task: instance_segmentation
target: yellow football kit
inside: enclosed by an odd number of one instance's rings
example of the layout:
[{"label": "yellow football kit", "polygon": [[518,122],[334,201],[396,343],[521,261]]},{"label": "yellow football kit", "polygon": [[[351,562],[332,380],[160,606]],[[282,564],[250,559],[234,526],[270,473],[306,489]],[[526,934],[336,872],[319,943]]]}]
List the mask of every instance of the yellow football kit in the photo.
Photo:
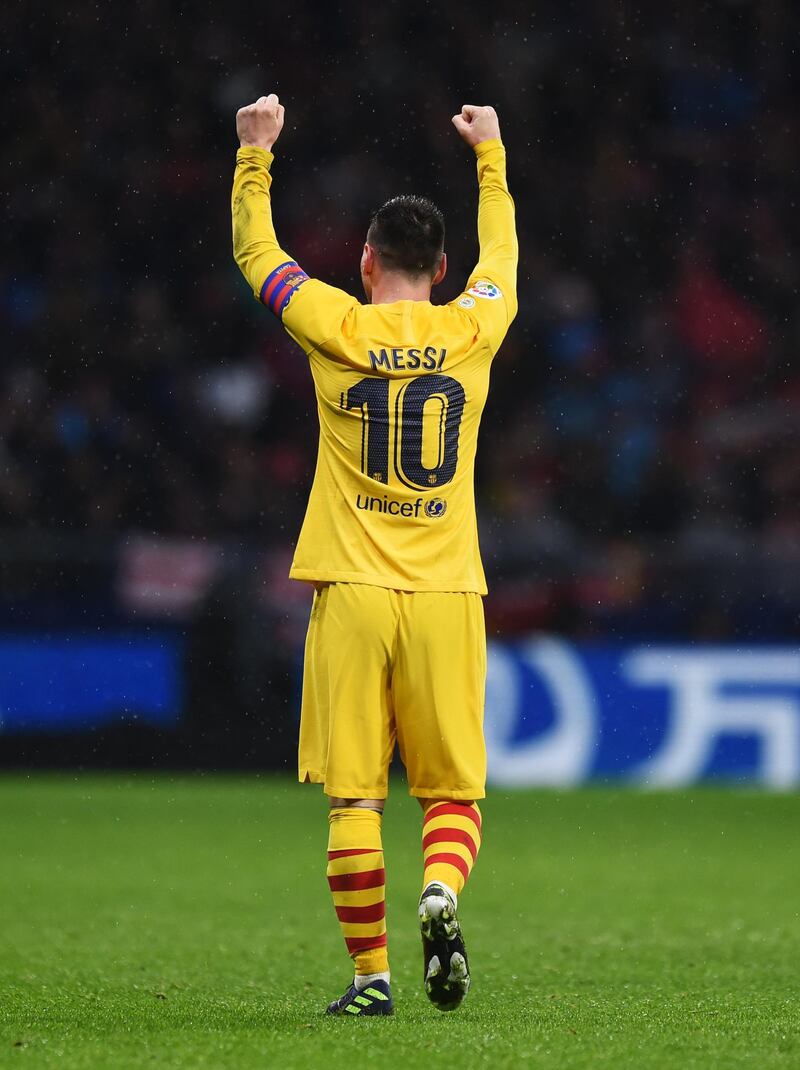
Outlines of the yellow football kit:
[{"label": "yellow football kit", "polygon": [[[234,256],[257,297],[266,304],[307,354],[317,394],[320,435],[315,476],[290,575],[317,588],[307,644],[300,745],[300,779],[324,783],[329,796],[382,798],[386,793],[386,767],[397,736],[413,794],[476,798],[484,795],[485,753],[482,735],[485,641],[480,596],[487,592],[478,546],[473,483],[478,429],[487,394],[491,363],[515,314],[517,249],[513,205],[505,179],[505,150],[498,139],[476,146],[479,184],[478,232],[481,256],[462,293],[446,306],[410,300],[367,306],[346,293],[309,276],[279,247],[272,223],[270,197],[272,153],[253,147],[239,149],[232,196]],[[425,754],[435,755],[436,769],[430,769]]]}]

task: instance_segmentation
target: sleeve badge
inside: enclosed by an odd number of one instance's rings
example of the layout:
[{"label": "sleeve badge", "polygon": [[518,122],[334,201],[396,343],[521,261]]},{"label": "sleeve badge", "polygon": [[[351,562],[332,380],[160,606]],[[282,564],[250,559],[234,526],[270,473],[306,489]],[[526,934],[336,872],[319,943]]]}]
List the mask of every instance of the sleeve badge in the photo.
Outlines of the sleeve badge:
[{"label": "sleeve badge", "polygon": [[468,293],[480,298],[491,300],[495,300],[502,297],[502,293],[498,287],[492,283],[488,281],[481,280],[476,282],[469,288]]}]

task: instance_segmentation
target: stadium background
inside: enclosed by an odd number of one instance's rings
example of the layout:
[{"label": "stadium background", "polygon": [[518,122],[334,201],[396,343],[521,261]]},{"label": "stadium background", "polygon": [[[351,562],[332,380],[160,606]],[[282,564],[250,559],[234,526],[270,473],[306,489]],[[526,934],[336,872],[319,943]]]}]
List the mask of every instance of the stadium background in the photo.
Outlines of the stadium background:
[{"label": "stadium background", "polygon": [[[71,656],[100,659],[113,680],[92,688],[89,669],[41,713],[42,697],[20,683],[5,709],[5,760],[111,759],[282,764],[290,755],[307,593],[284,579],[315,461],[315,417],[311,381],[300,353],[249,296],[230,256],[228,193],[234,151],[233,112],[265,88],[279,88],[289,114],[276,165],[276,216],[280,238],[307,270],[356,292],[358,255],[370,209],[398,190],[419,190],[446,206],[451,270],[440,297],[450,299],[474,259],[474,173],[448,123],[459,101],[490,95],[502,118],[521,237],[520,313],[496,366],[482,434],[477,485],[483,550],[491,588],[486,613],[490,635],[505,640],[540,632],[576,640],[743,643],[796,641],[800,537],[800,471],[796,191],[797,95],[790,46],[799,24],[791,5],[732,2],[631,10],[613,3],[505,5],[490,19],[481,5],[465,1],[441,15],[388,4],[341,13],[326,5],[293,4],[276,35],[268,22],[247,24],[243,5],[143,4],[134,17],[109,24],[95,5],[5,9],[2,86],[15,132],[7,164],[6,229],[2,266],[3,361],[0,406],[3,657],[13,665],[25,648],[34,680],[69,672]],[[160,694],[125,691],[139,657],[155,658]],[[179,708],[192,745],[162,727]],[[93,735],[54,739],[50,732],[92,724]]]},{"label": "stadium background", "polygon": [[[89,1069],[401,1066],[578,1070],[794,1070],[800,1065],[798,791],[800,780],[800,366],[798,362],[797,7],[786,0],[653,4],[560,2],[262,6],[145,0],[134,6],[45,2],[0,6],[4,231],[0,254],[0,846],[0,1065]],[[482,852],[462,905],[475,983],[458,1016],[437,1016],[421,993],[414,912],[420,871],[417,809],[396,784],[384,824],[396,1016],[377,1030],[342,1030],[319,1014],[348,973],[324,885],[324,800],[291,781],[307,591],[285,578],[314,463],[316,427],[311,381],[301,355],[251,297],[230,256],[229,201],[236,107],[275,87],[288,108],[275,166],[275,213],[280,239],[305,268],[357,293],[357,261],[370,209],[400,190],[429,194],[447,211],[450,298],[474,261],[475,169],[448,121],[461,102],[493,102],[501,115],[521,238],[520,313],[497,360],[482,434],[477,485],[491,645],[487,727],[493,768]],[[683,790],[629,791],[630,782]]]}]

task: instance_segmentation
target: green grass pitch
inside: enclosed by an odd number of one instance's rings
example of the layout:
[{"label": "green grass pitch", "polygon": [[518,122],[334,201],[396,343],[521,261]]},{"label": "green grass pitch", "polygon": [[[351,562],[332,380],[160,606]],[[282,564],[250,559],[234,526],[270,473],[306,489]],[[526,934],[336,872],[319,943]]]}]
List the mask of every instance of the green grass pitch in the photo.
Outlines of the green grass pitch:
[{"label": "green grass pitch", "polygon": [[388,910],[397,1013],[386,1020],[325,1019],[320,1011],[349,981],[348,966],[324,880],[325,816],[320,791],[273,778],[40,776],[4,775],[0,785],[0,1067],[82,1068],[374,1068],[459,1067],[614,1068],[795,1068],[800,1066],[800,797],[704,790],[676,794],[639,794],[599,789],[562,793],[492,793],[484,806],[486,841],[461,909],[471,960],[474,988],[461,1011],[442,1016],[423,997],[415,909],[419,886],[419,810],[396,784],[384,824],[389,883]]}]

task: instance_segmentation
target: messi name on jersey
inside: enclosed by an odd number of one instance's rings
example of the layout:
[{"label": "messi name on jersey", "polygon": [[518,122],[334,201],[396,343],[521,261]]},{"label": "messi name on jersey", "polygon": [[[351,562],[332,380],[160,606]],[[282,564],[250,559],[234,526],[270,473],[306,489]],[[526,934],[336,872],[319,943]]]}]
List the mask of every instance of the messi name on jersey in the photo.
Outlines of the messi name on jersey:
[{"label": "messi name on jersey", "polygon": [[420,369],[430,371],[442,369],[448,351],[444,348],[438,349],[432,346],[422,348],[383,348],[377,351],[369,350],[369,357],[371,365],[374,370],[382,369],[386,371],[397,370],[416,370]]}]

